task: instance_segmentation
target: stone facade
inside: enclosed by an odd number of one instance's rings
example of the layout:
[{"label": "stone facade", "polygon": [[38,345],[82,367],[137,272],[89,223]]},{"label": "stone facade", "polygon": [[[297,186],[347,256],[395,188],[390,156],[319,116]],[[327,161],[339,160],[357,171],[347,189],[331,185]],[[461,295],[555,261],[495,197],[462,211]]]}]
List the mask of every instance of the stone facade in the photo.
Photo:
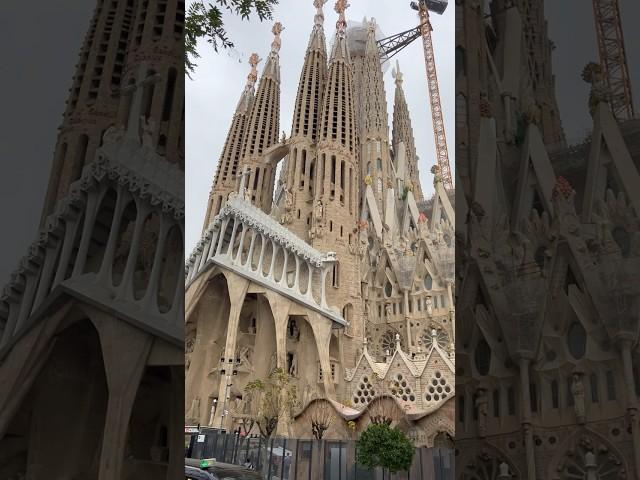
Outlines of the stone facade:
[{"label": "stone facade", "polygon": [[483,1],[456,0],[458,75],[457,83],[458,167],[457,227],[458,335],[457,340],[456,469],[460,478],[498,479],[640,478],[640,427],[638,421],[638,334],[637,231],[640,212],[637,121],[617,124],[608,105],[599,101],[593,110],[593,132],[584,144],[566,147],[556,105],[550,59],[551,44],[547,37],[543,1]]},{"label": "stone facade", "polygon": [[[336,2],[338,20],[331,50],[327,53],[322,0],[315,0],[316,13],[299,82],[290,138],[273,136],[279,97],[279,23],[274,27],[275,41],[260,80],[244,131],[237,129],[256,80],[253,76],[242,95],[230,129],[211,194],[214,206],[209,208],[202,238],[187,263],[186,292],[186,423],[230,429],[245,428],[257,404],[244,387],[256,380],[264,380],[276,367],[285,371],[298,394],[289,412],[278,417],[277,435],[312,438],[311,419],[328,404],[333,420],[324,438],[354,437],[380,412],[393,412],[394,422],[414,437],[418,445],[445,444],[453,437],[454,368],[453,207],[435,168],[434,175],[435,194],[428,211],[421,210],[415,199],[421,197],[411,125],[402,85],[402,74],[397,69],[393,143],[389,137],[389,122],[374,20],[346,29],[345,0]],[[223,171],[235,172],[233,192],[219,182]],[[242,151],[232,165],[227,152],[231,140]],[[364,48],[355,48],[349,36],[365,38]],[[278,179],[273,175],[280,160],[283,165]]]},{"label": "stone facade", "polygon": [[183,473],[183,426],[181,420],[184,394],[183,337],[184,179],[183,129],[184,84],[183,51],[184,2],[175,0],[113,1],[98,1],[80,58],[58,139],[41,229],[0,297],[0,478],[15,480],[27,478],[144,479],[180,478]]}]

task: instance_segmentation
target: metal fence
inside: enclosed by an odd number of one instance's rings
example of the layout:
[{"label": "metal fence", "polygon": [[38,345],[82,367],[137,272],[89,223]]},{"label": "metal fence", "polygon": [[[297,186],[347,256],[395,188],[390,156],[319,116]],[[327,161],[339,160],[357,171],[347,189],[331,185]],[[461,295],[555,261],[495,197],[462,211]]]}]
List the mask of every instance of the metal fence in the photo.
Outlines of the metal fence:
[{"label": "metal fence", "polygon": [[411,468],[407,471],[391,474],[380,469],[372,470],[363,468],[356,463],[356,441],[286,439],[280,438],[265,439],[257,437],[244,437],[236,433],[226,433],[211,429],[201,429],[200,434],[192,436],[185,453],[187,457],[199,459],[206,458],[214,458],[220,462],[241,465],[250,464],[251,468],[261,473],[266,480],[454,480],[454,459],[452,450],[441,448],[416,448]]}]

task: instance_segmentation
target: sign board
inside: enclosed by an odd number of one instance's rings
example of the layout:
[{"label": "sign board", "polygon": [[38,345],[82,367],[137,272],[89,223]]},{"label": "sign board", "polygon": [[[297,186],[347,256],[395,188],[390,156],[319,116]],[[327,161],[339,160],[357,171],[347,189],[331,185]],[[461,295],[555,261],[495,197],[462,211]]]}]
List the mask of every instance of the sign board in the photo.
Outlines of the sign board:
[{"label": "sign board", "polygon": [[203,443],[205,440],[205,436],[204,434],[200,434],[199,436],[198,434],[197,441],[199,443]]},{"label": "sign board", "polygon": [[190,434],[199,433],[199,428],[197,427],[192,427],[186,426],[185,429],[185,434]]}]

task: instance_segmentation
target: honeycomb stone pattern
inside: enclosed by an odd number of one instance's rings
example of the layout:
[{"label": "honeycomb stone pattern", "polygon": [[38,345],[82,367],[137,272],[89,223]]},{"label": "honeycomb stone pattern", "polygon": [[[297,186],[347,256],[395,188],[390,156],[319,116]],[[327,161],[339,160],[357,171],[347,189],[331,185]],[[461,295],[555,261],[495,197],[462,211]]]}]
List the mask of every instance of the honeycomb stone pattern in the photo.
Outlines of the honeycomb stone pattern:
[{"label": "honeycomb stone pattern", "polygon": [[411,387],[408,382],[403,376],[404,375],[398,373],[392,381],[392,385],[391,390],[392,394],[402,401],[407,402],[415,402],[416,399]]},{"label": "honeycomb stone pattern", "polygon": [[427,404],[433,404],[446,399],[450,395],[452,391],[451,387],[446,380],[442,375],[440,371],[436,371],[433,378],[426,388],[425,397]]},{"label": "honeycomb stone pattern", "polygon": [[375,390],[369,379],[369,377],[365,375],[362,378],[354,395],[353,400],[354,405],[358,406],[361,405],[367,405],[375,396]]}]

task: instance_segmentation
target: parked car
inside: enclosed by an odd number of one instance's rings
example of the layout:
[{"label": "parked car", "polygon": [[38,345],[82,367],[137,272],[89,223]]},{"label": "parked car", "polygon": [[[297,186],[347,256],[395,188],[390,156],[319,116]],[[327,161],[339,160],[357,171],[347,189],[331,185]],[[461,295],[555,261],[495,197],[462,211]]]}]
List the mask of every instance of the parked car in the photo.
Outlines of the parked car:
[{"label": "parked car", "polygon": [[214,474],[202,469],[185,465],[185,480],[220,480]]},{"label": "parked car", "polygon": [[236,465],[218,462],[213,459],[204,459],[200,460],[185,458],[185,476],[186,480],[263,480],[263,478],[259,473],[248,468]]}]

